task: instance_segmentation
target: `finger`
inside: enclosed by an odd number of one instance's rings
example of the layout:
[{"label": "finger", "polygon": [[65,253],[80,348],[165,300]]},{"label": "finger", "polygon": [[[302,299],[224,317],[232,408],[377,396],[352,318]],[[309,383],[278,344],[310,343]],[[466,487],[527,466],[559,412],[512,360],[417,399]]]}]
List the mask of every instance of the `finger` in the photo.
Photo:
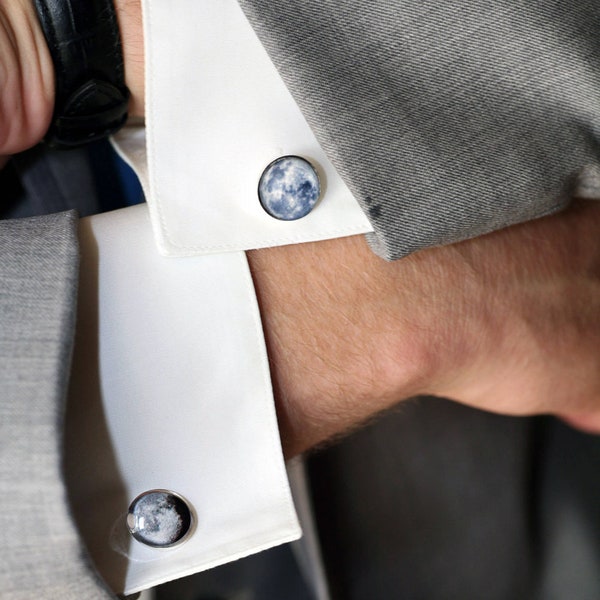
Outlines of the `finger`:
[{"label": "finger", "polygon": [[600,435],[600,413],[589,413],[587,414],[575,414],[559,415],[559,418],[572,427],[586,433]]}]

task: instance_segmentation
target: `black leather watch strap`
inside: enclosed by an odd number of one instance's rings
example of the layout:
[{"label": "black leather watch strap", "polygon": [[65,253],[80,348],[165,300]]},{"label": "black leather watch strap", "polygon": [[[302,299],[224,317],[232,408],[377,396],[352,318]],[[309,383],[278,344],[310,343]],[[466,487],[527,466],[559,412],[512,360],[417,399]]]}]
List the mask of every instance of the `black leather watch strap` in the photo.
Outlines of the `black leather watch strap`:
[{"label": "black leather watch strap", "polygon": [[54,112],[51,125],[44,141],[54,148],[71,148],[104,138],[120,129],[126,121],[129,93],[125,83],[123,58],[119,30],[113,0],[34,0],[35,5],[55,68],[56,96]]}]

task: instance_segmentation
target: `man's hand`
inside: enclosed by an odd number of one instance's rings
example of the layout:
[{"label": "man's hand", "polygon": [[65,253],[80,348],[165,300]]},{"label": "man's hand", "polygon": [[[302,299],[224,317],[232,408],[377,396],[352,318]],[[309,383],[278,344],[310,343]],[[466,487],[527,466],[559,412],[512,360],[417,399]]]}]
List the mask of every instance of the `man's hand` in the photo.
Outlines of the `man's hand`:
[{"label": "man's hand", "polygon": [[[54,70],[49,51],[31,0],[0,0],[0,168],[4,157],[24,150],[41,141],[49,126],[54,104]],[[115,5],[121,33],[125,64],[126,82],[132,93],[130,113],[136,117],[144,114],[144,51],[140,0],[116,0]]]},{"label": "man's hand", "polygon": [[0,0],[0,156],[19,152],[33,145],[41,140],[49,125],[53,107],[54,87],[54,72],[47,45],[36,16],[31,0]]},{"label": "man's hand", "polygon": [[505,414],[520,415],[550,413],[565,417],[580,427],[600,432],[600,205],[580,203],[569,211],[448,247],[427,250],[391,264],[375,257],[360,237],[249,252],[249,256],[264,321],[285,451],[289,457],[330,437],[354,427],[372,415],[410,396],[430,394],[451,398],[473,406]]}]

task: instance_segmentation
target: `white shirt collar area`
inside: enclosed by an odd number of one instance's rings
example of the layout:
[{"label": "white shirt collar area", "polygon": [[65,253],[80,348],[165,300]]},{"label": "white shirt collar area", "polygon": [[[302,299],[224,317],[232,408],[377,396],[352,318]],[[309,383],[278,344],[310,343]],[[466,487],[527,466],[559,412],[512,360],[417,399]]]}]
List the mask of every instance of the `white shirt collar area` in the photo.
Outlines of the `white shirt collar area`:
[{"label": "white shirt collar area", "polygon": [[[146,204],[81,220],[82,262],[78,322],[68,417],[66,448],[69,485],[78,526],[99,571],[115,592],[127,594],[221,564],[300,537],[300,531],[292,502],[282,456],[262,330],[251,278],[243,252],[181,259],[162,257],[156,252]],[[139,493],[156,488],[172,490],[190,501],[196,521],[194,533],[179,546],[168,549],[150,548],[129,537],[124,518],[129,504]]]},{"label": "white shirt collar area", "polygon": [[[171,0],[167,2],[143,0],[146,47],[146,70],[147,178],[142,177],[147,196],[157,242],[162,253],[171,256],[186,256],[243,250],[326,239],[362,233],[372,230],[367,218],[327,158],[235,0]],[[296,221],[280,221],[268,215],[259,204],[257,189],[261,173],[275,159],[285,155],[299,155],[310,161],[318,171],[323,185],[322,198],[310,214]],[[144,157],[139,151],[130,161],[136,167]],[[117,139],[129,135],[126,129]]]},{"label": "white shirt collar area", "polygon": [[[116,592],[129,594],[165,581],[188,575],[297,538],[300,534],[283,465],[266,358],[256,301],[242,250],[344,236],[371,231],[370,224],[324,154],[235,0],[169,1],[143,0],[147,65],[147,127],[128,127],[118,137],[118,148],[139,175],[147,197],[151,217],[144,206],[94,217],[81,224],[84,248],[78,340],[71,397],[68,447],[72,496],[79,526],[100,572]],[[123,520],[128,503],[140,493],[155,488],[168,488],[190,500],[198,521],[189,541],[171,549],[151,549],[127,537]],[[273,159],[290,154],[303,156],[317,167],[324,189],[321,201],[307,217],[291,223],[272,219],[259,204],[257,190],[261,172]],[[98,278],[90,266],[98,259]]]}]

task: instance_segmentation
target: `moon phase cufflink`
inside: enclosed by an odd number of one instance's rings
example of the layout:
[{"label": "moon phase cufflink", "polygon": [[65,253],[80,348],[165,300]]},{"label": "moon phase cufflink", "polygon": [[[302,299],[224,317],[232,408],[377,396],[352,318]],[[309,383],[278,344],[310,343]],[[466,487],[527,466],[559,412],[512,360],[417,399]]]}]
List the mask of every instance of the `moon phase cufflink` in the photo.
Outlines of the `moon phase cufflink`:
[{"label": "moon phase cufflink", "polygon": [[192,531],[193,521],[192,511],[183,497],[169,490],[155,489],[143,493],[136,497],[130,505],[126,519],[128,530],[136,540],[146,545],[156,548],[170,548],[183,542]]},{"label": "moon phase cufflink", "polygon": [[316,170],[312,164],[302,157],[290,155],[278,158],[269,164],[263,172],[258,184],[258,194],[261,205],[268,214],[277,219],[287,221],[293,221],[304,217],[310,213],[317,203],[321,194],[321,184]]}]

